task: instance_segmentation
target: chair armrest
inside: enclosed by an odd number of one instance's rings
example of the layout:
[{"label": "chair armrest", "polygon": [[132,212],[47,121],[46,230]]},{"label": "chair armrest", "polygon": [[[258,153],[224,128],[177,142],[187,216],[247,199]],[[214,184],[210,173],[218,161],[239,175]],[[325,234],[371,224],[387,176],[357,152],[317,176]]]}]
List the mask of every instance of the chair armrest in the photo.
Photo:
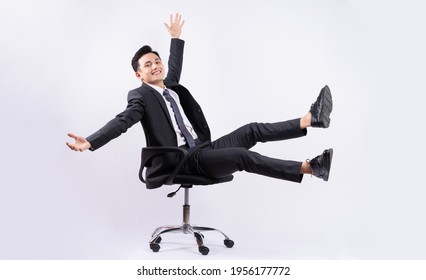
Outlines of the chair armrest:
[{"label": "chair armrest", "polygon": [[188,157],[188,153],[185,149],[177,147],[161,146],[163,147],[146,147],[142,149],[141,156],[141,164],[139,172],[139,177],[142,182],[146,183],[146,181],[143,177],[143,171],[145,167],[149,167],[151,164],[151,160],[155,157],[163,154],[174,153],[179,156],[179,162],[178,164],[170,175],[165,184],[172,184],[173,179],[174,179],[187,159]]}]

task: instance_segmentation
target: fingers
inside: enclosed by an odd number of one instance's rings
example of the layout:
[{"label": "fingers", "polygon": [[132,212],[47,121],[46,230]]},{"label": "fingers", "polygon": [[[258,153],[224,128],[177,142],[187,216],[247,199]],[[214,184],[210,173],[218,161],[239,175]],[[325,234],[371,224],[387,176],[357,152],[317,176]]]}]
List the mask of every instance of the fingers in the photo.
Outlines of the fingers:
[{"label": "fingers", "polygon": [[[75,145],[68,142],[66,142],[66,145],[72,150],[76,151],[76,149]],[[79,138],[75,135],[71,133],[67,133],[67,135],[77,141],[77,138]]]},{"label": "fingers", "polygon": [[185,21],[183,20],[182,22],[182,15],[178,13],[176,13],[174,18],[173,20],[173,16],[174,15],[170,14],[170,26],[172,26],[176,24],[181,27],[182,27]]},{"label": "fingers", "polygon": [[68,136],[72,138],[77,142],[86,142],[86,139],[84,137],[75,135],[71,133],[67,133]]},{"label": "fingers", "polygon": [[182,16],[178,13],[176,13],[175,18],[175,22],[179,24],[180,25],[181,20]]},{"label": "fingers", "polygon": [[66,142],[66,144],[71,150],[76,151],[77,151],[77,149],[75,145],[70,143]]},{"label": "fingers", "polygon": [[86,148],[78,147],[77,145],[66,142],[66,144],[71,150],[76,151],[82,152],[86,150]]},{"label": "fingers", "polygon": [[184,25],[185,21],[183,20],[182,19],[182,14],[181,16],[178,12],[176,15],[176,20],[177,24],[181,27]]},{"label": "fingers", "polygon": [[67,133],[67,135],[75,140],[75,143],[72,143],[66,142],[66,144],[70,149],[74,151],[78,151],[82,152],[90,148],[91,146],[89,142],[83,137],[79,136],[77,136],[71,133]]},{"label": "fingers", "polygon": [[75,135],[71,133],[67,133],[68,136],[74,139],[75,139],[79,138]]}]

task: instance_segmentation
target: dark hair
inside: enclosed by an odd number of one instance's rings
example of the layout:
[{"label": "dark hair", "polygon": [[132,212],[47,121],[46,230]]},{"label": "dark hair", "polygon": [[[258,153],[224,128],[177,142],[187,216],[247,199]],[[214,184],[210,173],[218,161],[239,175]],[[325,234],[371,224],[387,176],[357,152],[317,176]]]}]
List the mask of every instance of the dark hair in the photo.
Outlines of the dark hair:
[{"label": "dark hair", "polygon": [[137,51],[132,59],[131,64],[134,71],[137,72],[139,67],[139,63],[138,60],[144,55],[148,53],[153,53],[159,57],[160,59],[160,57],[158,53],[159,52],[153,51],[151,47],[147,45],[146,45],[142,47]]}]

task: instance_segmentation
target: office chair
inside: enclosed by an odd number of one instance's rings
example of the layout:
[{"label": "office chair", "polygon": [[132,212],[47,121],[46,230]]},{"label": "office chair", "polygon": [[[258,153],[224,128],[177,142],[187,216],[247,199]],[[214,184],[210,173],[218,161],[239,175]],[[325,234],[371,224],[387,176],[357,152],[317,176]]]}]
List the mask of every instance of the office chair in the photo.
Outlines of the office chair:
[{"label": "office chair", "polygon": [[169,197],[173,197],[182,187],[184,190],[183,221],[182,225],[170,226],[161,226],[155,229],[151,236],[149,243],[152,251],[157,253],[160,249],[160,243],[162,240],[162,236],[164,233],[175,232],[180,232],[186,234],[190,234],[195,237],[199,251],[203,255],[207,255],[210,251],[208,247],[204,245],[203,237],[202,231],[216,231],[224,236],[224,245],[229,248],[234,247],[234,242],[225,234],[221,231],[215,228],[191,225],[190,218],[189,189],[196,185],[209,185],[232,181],[233,176],[231,175],[221,178],[214,178],[198,175],[179,174],[179,171],[188,159],[188,151],[182,148],[174,147],[147,147],[142,149],[142,159],[139,174],[141,181],[146,182],[143,176],[143,171],[145,167],[149,167],[153,158],[157,156],[171,153],[177,155],[179,159],[179,163],[169,176],[164,185],[172,185],[177,184],[181,186],[174,192],[167,195]]}]

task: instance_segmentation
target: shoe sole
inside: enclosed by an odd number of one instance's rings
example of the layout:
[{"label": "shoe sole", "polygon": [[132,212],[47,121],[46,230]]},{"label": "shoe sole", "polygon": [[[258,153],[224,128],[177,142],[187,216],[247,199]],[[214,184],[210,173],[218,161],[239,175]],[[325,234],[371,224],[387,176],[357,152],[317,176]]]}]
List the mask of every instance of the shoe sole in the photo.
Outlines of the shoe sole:
[{"label": "shoe sole", "polygon": [[329,148],[324,156],[324,164],[326,168],[327,172],[328,173],[324,174],[323,179],[324,181],[328,181],[329,177],[329,175],[331,167],[332,160],[333,154],[333,150],[331,147],[330,150]]},{"label": "shoe sole", "polygon": [[331,92],[328,86],[327,85],[322,89],[323,95],[323,107],[321,111],[320,119],[322,124],[323,124],[323,128],[328,128],[330,124],[330,115],[332,111],[333,107],[333,104]]}]

